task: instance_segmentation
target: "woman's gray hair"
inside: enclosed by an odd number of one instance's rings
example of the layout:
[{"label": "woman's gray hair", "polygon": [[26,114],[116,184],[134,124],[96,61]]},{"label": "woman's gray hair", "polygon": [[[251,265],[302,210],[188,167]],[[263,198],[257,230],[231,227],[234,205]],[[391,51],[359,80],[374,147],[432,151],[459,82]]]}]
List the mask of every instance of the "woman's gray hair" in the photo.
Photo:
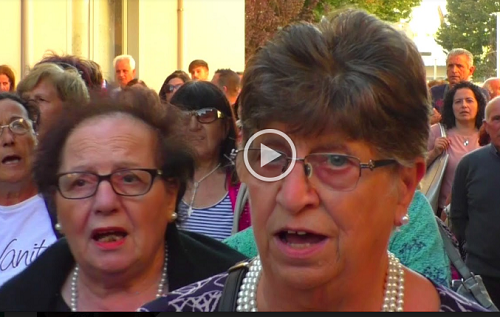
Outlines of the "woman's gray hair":
[{"label": "woman's gray hair", "polygon": [[362,10],[348,9],[336,12],[316,25],[303,22],[286,27],[271,41],[253,56],[247,64],[240,97],[242,112],[243,136],[246,143],[251,133],[264,128],[273,122],[284,123],[288,129],[287,133],[294,133],[304,136],[318,135],[327,132],[336,132],[351,140],[362,140],[372,145],[381,156],[398,160],[402,165],[411,165],[417,157],[424,157],[427,150],[431,109],[424,64],[416,46],[406,35]]}]

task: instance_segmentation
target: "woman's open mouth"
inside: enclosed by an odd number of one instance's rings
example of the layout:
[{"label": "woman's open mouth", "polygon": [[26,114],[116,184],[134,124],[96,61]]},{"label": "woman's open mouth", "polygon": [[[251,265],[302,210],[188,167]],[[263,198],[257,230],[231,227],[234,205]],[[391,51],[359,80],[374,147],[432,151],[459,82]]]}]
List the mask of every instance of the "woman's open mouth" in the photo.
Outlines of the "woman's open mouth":
[{"label": "woman's open mouth", "polygon": [[278,233],[277,236],[281,242],[285,244],[289,247],[295,249],[306,249],[325,241],[327,237],[323,235],[317,234],[311,232],[303,231],[283,230]]},{"label": "woman's open mouth", "polygon": [[115,248],[123,244],[128,234],[126,230],[122,228],[114,227],[109,227],[107,228],[100,228],[92,231],[91,237],[93,241],[95,241],[98,246],[102,248],[109,249]]},{"label": "woman's open mouth", "polygon": [[13,165],[17,164],[21,161],[21,157],[16,155],[10,155],[5,157],[4,157],[1,162],[6,165]]}]

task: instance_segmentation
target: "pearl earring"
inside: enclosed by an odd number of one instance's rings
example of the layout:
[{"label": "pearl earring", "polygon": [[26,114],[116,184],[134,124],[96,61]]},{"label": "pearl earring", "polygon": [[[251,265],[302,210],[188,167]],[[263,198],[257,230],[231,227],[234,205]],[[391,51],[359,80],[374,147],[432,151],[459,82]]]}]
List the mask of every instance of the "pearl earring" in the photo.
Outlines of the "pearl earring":
[{"label": "pearl earring", "polygon": [[404,215],[401,219],[401,226],[407,225],[409,223],[410,219],[408,214]]},{"label": "pearl earring", "polygon": [[55,225],[55,229],[59,232],[62,233],[62,227],[60,223],[56,223]]},{"label": "pearl earring", "polygon": [[177,214],[175,211],[173,214],[172,212],[172,220],[175,221],[176,220],[178,215]]}]

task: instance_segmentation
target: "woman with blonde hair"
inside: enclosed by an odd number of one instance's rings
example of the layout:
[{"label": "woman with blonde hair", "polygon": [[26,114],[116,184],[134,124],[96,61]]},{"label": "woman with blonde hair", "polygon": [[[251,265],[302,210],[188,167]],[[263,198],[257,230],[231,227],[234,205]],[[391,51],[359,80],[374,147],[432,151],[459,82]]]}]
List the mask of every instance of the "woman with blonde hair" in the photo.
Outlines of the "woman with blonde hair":
[{"label": "woman with blonde hair", "polygon": [[69,68],[65,70],[56,64],[52,63],[40,63],[30,70],[26,77],[20,81],[17,88],[17,92],[24,100],[35,103],[40,108],[40,118],[36,121],[39,126],[40,137],[43,137],[52,122],[57,121],[59,115],[64,106],[79,107],[86,104],[89,99],[89,93],[85,83],[76,69]]}]

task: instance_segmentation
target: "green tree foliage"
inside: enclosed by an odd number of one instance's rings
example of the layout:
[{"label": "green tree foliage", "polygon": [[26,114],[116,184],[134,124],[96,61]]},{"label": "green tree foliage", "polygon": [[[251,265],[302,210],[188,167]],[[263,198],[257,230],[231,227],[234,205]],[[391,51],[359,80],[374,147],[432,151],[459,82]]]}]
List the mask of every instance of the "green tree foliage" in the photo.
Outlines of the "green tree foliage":
[{"label": "green tree foliage", "polygon": [[413,8],[420,5],[421,0],[321,0],[316,10],[317,17],[320,17],[332,9],[345,7],[348,6],[363,9],[383,20],[389,22],[399,22],[402,20],[408,20],[411,14]]},{"label": "green tree foliage", "polygon": [[314,20],[314,16],[313,9],[317,7],[319,0],[245,0],[245,58],[247,60],[262,46],[272,37],[278,29],[291,23],[296,22],[301,20],[310,21]]},{"label": "green tree foliage", "polygon": [[422,0],[246,0],[245,3],[245,57],[247,61],[265,42],[272,38],[275,32],[281,28],[291,23],[299,21],[316,22],[329,11],[334,9],[348,6],[363,9],[375,15],[381,19],[390,22],[398,22],[409,18],[413,7],[418,6]]},{"label": "green tree foliage", "polygon": [[446,54],[453,48],[463,48],[469,50],[474,56],[474,62],[476,66],[476,70],[474,76],[475,81],[483,81],[489,77],[496,76],[496,17],[494,13],[500,11],[500,1],[496,0],[447,0],[447,13],[436,35],[436,42],[442,46]]}]

